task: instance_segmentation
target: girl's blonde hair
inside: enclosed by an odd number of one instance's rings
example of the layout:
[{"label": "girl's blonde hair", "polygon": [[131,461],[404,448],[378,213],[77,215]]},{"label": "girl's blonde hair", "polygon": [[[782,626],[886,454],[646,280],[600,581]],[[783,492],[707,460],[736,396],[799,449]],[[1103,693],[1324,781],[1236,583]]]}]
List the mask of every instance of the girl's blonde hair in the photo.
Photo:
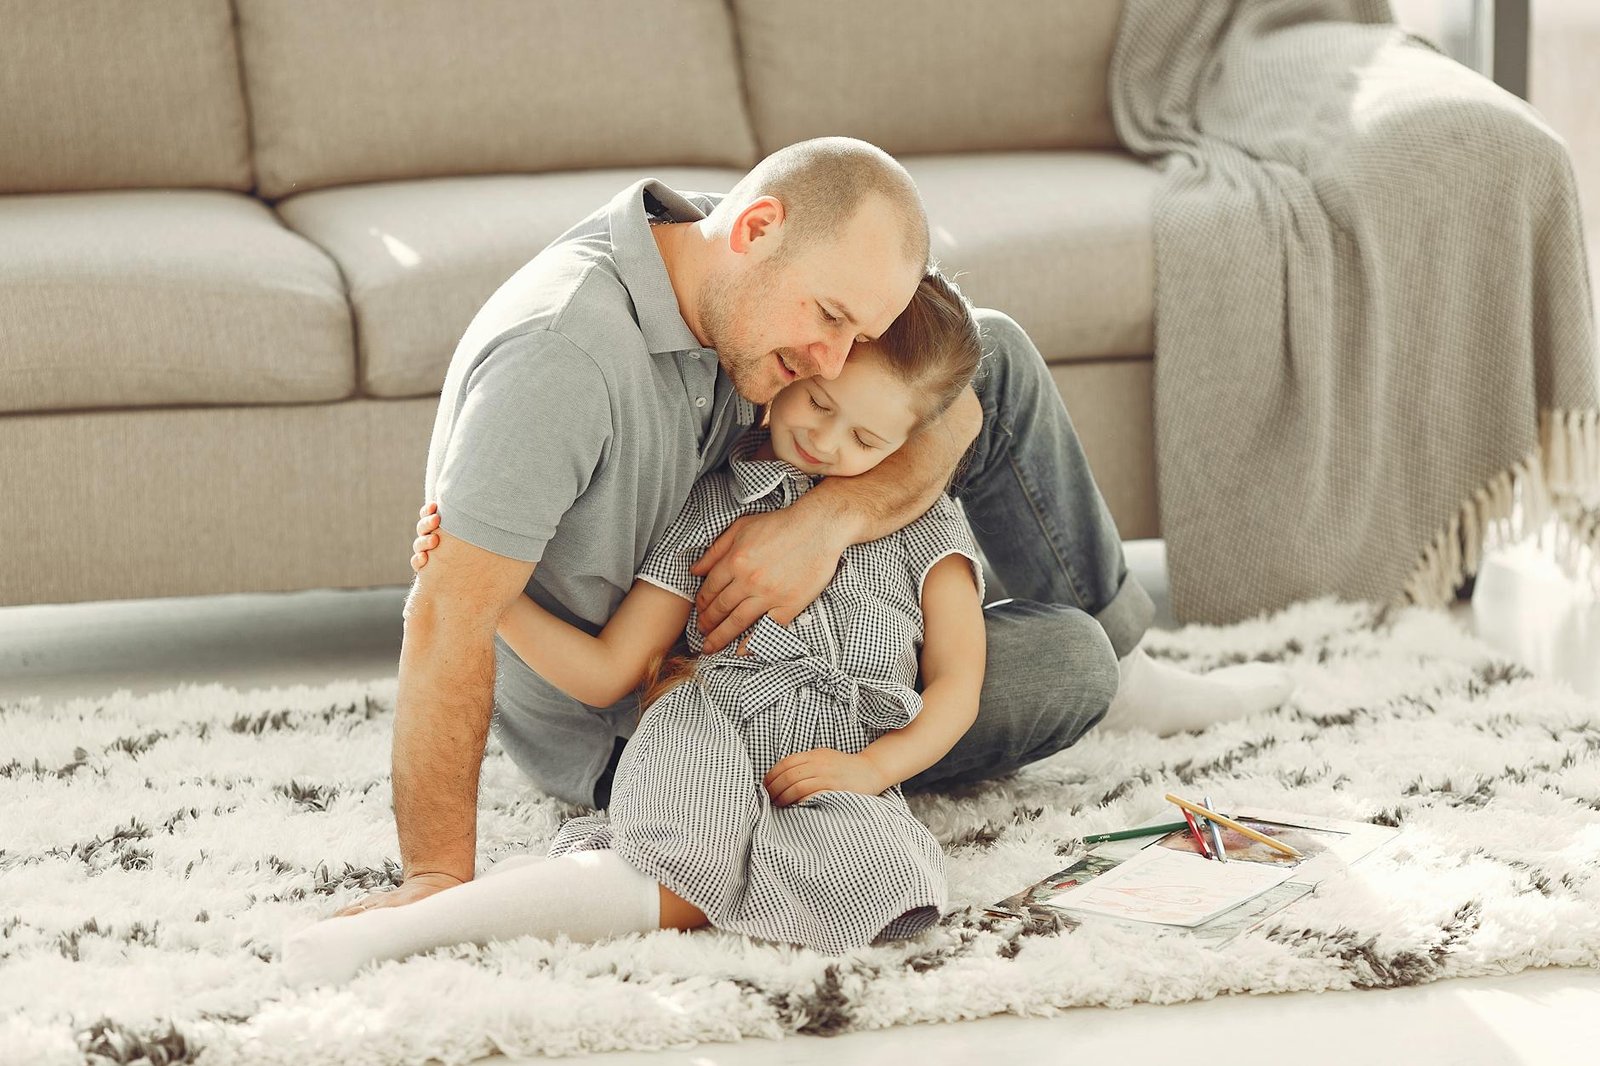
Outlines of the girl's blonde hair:
[{"label": "girl's blonde hair", "polygon": [[935,269],[924,275],[909,305],[876,342],[859,346],[861,354],[875,353],[881,356],[885,365],[910,388],[917,417],[913,432],[940,418],[969,386],[982,360],[980,333],[970,304],[954,283]]},{"label": "girl's blonde hair", "polygon": [[[909,305],[877,341],[856,347],[862,355],[881,358],[885,367],[901,379],[910,390],[916,419],[913,434],[939,419],[969,386],[982,358],[981,340],[971,305],[952,282],[934,268],[923,277]],[[659,653],[648,662],[640,698],[640,717],[660,696],[695,676],[697,658]]]}]

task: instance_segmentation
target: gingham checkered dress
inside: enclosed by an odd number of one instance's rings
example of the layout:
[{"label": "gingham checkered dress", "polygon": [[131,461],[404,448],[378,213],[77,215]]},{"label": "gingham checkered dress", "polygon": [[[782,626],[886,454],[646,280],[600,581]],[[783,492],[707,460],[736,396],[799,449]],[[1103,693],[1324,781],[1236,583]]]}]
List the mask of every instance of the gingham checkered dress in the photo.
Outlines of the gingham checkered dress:
[{"label": "gingham checkered dress", "polygon": [[[787,629],[764,615],[750,630],[749,656],[737,656],[738,641],[700,661],[698,681],[678,685],[647,711],[617,765],[609,813],[569,819],[556,834],[549,855],[607,847],[702,910],[714,927],[836,954],[880,940],[912,937],[937,921],[947,898],[943,852],[934,837],[911,813],[898,784],[878,796],[823,790],[787,807],[775,807],[761,780],[785,756],[821,746],[856,754],[884,732],[906,726],[923,706],[915,687],[922,639],[921,585],[932,564],[954,552],[971,559],[981,598],[982,577],[970,531],[952,500],[944,495],[926,514],[897,533],[846,549],[833,580]],[[787,462],[750,458],[768,435],[757,428],[734,445],[728,468],[699,479],[679,517],[647,556],[637,576],[692,600],[701,582],[688,568],[736,517],[786,507],[816,483]],[[692,610],[686,636],[696,656],[704,645]]]}]

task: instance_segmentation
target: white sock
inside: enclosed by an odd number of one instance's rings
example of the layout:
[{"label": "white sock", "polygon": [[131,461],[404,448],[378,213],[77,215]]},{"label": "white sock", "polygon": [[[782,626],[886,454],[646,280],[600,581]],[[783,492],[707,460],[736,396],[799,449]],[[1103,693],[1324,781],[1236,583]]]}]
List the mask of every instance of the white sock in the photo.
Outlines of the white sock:
[{"label": "white sock", "polygon": [[409,904],[323,920],[285,938],[282,954],[287,981],[294,986],[344,982],[371,961],[403,958],[435,947],[468,942],[479,944],[531,935],[553,940],[560,933],[577,942],[591,942],[615,935],[652,931],[660,927],[659,882],[635,869],[612,850],[575,851],[555,858],[528,856],[503,861],[481,877]]},{"label": "white sock", "polygon": [[1118,690],[1098,728],[1120,733],[1139,728],[1165,736],[1203,729],[1213,724],[1274,709],[1282,705],[1295,686],[1287,669],[1268,663],[1248,663],[1216,669],[1201,676],[1152,659],[1138,646],[1119,662],[1120,681]]}]

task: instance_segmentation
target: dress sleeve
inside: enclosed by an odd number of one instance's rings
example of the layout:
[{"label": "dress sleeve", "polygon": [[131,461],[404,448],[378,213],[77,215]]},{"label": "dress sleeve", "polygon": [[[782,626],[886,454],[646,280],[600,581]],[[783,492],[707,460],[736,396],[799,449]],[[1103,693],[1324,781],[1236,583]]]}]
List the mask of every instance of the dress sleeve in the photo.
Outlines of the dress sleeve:
[{"label": "dress sleeve", "polygon": [[649,549],[636,576],[693,602],[704,579],[689,572],[690,568],[735,517],[727,507],[726,474],[716,470],[696,481],[679,515]]},{"label": "dress sleeve", "polygon": [[985,595],[985,583],[976,545],[966,519],[953,499],[947,494],[942,494],[926,513],[902,529],[902,538],[908,558],[911,576],[915,580],[917,599],[920,604],[925,580],[933,565],[950,554],[960,554],[969,560],[972,566],[980,601]]}]

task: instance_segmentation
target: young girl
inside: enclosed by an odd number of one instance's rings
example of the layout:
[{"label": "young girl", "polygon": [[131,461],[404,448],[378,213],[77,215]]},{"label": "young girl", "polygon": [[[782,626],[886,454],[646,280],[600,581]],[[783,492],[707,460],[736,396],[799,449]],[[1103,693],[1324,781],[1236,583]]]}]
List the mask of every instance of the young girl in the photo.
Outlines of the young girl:
[{"label": "young girl", "polygon": [[[839,378],[796,380],[773,401],[766,427],[753,429],[734,446],[727,468],[697,482],[681,514],[648,554],[630,591],[599,636],[589,636],[521,596],[499,625],[502,638],[534,670],[584,704],[607,707],[646,681],[641,719],[617,766],[609,812],[571,819],[559,829],[546,858],[524,857],[500,864],[484,876],[413,903],[324,921],[288,939],[285,954],[295,980],[341,980],[372,959],[397,958],[438,945],[533,935],[589,940],[626,932],[707,925],[834,954],[881,940],[914,936],[938,920],[947,895],[939,842],[910,813],[899,784],[944,756],[975,719],[983,674],[982,576],[969,529],[948,495],[896,534],[848,548],[824,592],[786,627],[766,615],[726,649],[705,657],[694,601],[701,581],[689,568],[737,517],[786,507],[824,476],[851,476],[871,469],[949,407],[970,381],[982,354],[969,306],[951,284],[935,273],[924,279],[909,308],[879,342],[856,344]],[[416,569],[424,566],[438,520],[429,506],[418,526]],[[661,663],[682,633],[697,659]]]}]

